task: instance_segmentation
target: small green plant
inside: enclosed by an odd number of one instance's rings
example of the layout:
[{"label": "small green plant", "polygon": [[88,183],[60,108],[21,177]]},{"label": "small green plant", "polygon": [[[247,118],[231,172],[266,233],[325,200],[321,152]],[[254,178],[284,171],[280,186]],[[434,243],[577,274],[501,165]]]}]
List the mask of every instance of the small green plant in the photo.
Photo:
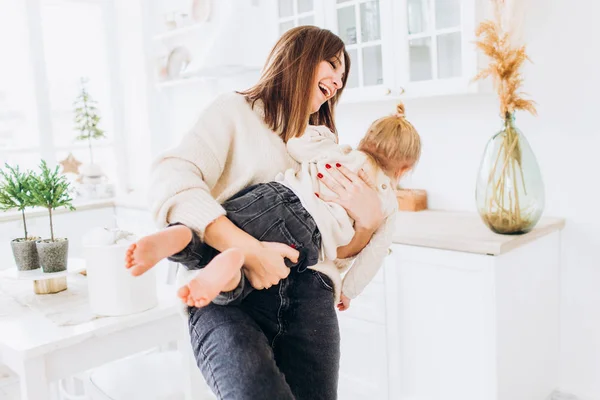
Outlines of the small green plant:
[{"label": "small green plant", "polygon": [[72,205],[72,199],[69,192],[70,184],[63,175],[60,175],[58,166],[52,171],[44,160],[40,162],[40,174],[31,174],[31,192],[35,205],[43,207],[47,209],[49,213],[51,236],[51,242],[55,241],[53,228],[52,211],[60,207],[65,207],[71,210],[76,210]]},{"label": "small green plant", "polygon": [[25,209],[35,204],[31,192],[31,187],[32,175],[30,171],[25,172],[21,172],[18,166],[13,167],[5,163],[5,170],[0,170],[0,174],[2,181],[0,184],[0,209],[4,211],[15,209],[21,212],[23,221],[24,233],[24,240],[28,240],[28,234],[25,213]]},{"label": "small green plant", "polygon": [[89,83],[87,79],[81,77],[81,89],[79,94],[73,104],[75,117],[74,119],[75,125],[75,129],[80,132],[76,139],[77,140],[87,140],[90,154],[90,163],[93,164],[92,140],[104,138],[106,137],[105,132],[98,127],[101,119],[96,106],[97,102],[92,99],[87,90],[86,84]]}]

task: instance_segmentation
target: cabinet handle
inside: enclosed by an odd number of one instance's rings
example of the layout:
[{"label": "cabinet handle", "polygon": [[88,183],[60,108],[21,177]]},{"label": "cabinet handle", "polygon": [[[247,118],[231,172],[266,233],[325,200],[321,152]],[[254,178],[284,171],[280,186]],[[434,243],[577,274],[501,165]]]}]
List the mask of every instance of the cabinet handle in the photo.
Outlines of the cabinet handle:
[{"label": "cabinet handle", "polygon": [[404,94],[405,93],[405,89],[402,87],[400,87],[400,95]]},{"label": "cabinet handle", "polygon": [[387,88],[385,91],[385,95],[390,95],[392,91],[390,90],[392,89]]},{"label": "cabinet handle", "polygon": [[391,247],[387,249],[387,254],[388,256],[392,254],[393,251],[392,251]]}]

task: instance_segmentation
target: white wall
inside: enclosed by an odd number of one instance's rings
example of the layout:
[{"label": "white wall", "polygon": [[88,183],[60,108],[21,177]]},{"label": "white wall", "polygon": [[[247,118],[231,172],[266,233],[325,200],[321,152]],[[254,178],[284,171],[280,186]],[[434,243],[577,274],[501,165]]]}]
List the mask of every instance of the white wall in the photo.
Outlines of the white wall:
[{"label": "white wall", "polygon": [[[567,225],[562,234],[561,341],[561,389],[576,394],[583,400],[599,400],[600,394],[600,263],[596,254],[600,246],[600,209],[598,205],[600,162],[600,134],[597,129],[600,122],[600,102],[595,98],[600,92],[600,81],[597,64],[600,60],[599,3],[595,0],[531,0],[531,6],[525,18],[529,54],[534,63],[526,68],[526,90],[538,103],[539,116],[534,118],[526,114],[517,115],[517,123],[525,134],[538,158],[546,184],[546,215],[566,217]],[[410,186],[427,189],[431,208],[475,211],[474,196],[476,175],[485,143],[501,125],[496,98],[492,96],[472,95],[406,101],[407,114],[421,133],[424,144],[422,160],[413,174],[405,183]],[[356,143],[372,120],[394,111],[394,102],[341,106],[336,117],[342,140],[348,143]],[[202,105],[215,89],[206,88],[203,94],[200,88],[185,95],[173,95],[176,119],[168,141],[174,143],[197,116]],[[239,90],[248,86],[240,83]]]}]

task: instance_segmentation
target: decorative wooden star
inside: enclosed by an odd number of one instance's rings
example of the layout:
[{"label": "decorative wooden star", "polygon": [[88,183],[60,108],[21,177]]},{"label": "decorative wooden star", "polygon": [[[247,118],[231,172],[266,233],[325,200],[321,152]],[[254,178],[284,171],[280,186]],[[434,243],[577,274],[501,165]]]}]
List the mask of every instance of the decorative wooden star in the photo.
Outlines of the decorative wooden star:
[{"label": "decorative wooden star", "polygon": [[82,163],[75,158],[72,153],[69,153],[69,154],[66,159],[63,160],[58,163],[62,166],[62,174],[69,173],[79,174],[79,167]]}]

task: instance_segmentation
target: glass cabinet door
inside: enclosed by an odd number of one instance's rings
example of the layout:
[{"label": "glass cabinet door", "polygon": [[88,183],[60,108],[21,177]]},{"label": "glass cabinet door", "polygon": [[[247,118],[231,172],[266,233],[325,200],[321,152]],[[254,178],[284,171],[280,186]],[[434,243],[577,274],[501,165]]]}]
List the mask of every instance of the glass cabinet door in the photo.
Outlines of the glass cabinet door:
[{"label": "glass cabinet door", "polygon": [[380,0],[336,0],[337,32],[344,42],[349,53],[352,65],[347,84],[347,88],[354,88],[376,86],[384,84],[380,5]]},{"label": "glass cabinet door", "polygon": [[461,12],[462,0],[406,0],[408,52],[408,63],[409,81],[413,82],[448,79],[463,76],[462,53],[463,34],[461,24]]},{"label": "glass cabinet door", "polygon": [[278,0],[278,13],[279,35],[294,27],[305,25],[315,25],[317,24],[315,8],[315,0]]}]

